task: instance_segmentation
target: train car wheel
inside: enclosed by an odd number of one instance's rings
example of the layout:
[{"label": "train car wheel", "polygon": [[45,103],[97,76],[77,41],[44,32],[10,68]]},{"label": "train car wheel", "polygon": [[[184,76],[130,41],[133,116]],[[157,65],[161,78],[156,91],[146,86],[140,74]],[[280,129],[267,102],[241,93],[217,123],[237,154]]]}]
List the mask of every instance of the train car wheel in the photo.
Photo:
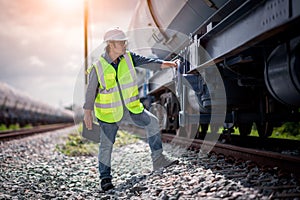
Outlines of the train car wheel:
[{"label": "train car wheel", "polygon": [[261,123],[257,122],[256,124],[257,132],[258,130],[258,135],[263,138],[266,138],[272,135],[273,129],[274,128],[272,124],[267,122]]},{"label": "train car wheel", "polygon": [[250,135],[252,128],[252,123],[243,123],[239,124],[239,127],[238,127],[240,135],[243,136],[245,136]]}]

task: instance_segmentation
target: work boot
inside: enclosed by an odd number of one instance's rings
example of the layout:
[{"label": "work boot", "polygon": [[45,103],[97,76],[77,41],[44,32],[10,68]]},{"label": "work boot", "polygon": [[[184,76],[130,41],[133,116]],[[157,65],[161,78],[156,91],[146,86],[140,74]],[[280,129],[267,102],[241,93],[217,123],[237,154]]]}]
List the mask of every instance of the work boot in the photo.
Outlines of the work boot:
[{"label": "work boot", "polygon": [[103,191],[107,191],[115,187],[114,186],[112,183],[110,178],[104,178],[106,179],[102,179],[101,182],[101,187]]},{"label": "work boot", "polygon": [[177,164],[180,162],[177,160],[172,160],[168,158],[163,155],[162,154],[159,158],[154,161],[153,162],[153,169],[154,171],[159,169],[162,168],[166,168],[172,165]]}]

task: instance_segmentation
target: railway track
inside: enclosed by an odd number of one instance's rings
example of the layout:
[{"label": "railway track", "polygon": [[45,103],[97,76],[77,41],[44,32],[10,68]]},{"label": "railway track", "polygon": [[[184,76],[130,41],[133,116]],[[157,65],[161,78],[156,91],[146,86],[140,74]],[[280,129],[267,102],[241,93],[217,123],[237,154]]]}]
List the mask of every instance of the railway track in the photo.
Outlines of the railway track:
[{"label": "railway track", "polygon": [[[298,199],[300,196],[300,175],[299,171],[300,163],[300,158],[299,153],[293,153],[289,154],[283,153],[289,150],[296,152],[300,149],[299,141],[293,141],[268,138],[261,140],[261,138],[249,137],[232,136],[231,140],[226,140],[232,144],[226,144],[219,142],[225,140],[221,136],[217,142],[211,142],[198,139],[188,139],[183,137],[179,137],[172,134],[164,133],[162,137],[163,142],[178,145],[190,150],[187,154],[182,156],[189,161],[190,168],[204,168],[215,174],[215,178],[219,176],[224,177],[229,181],[233,181],[253,189],[258,190],[260,194],[268,196],[268,199]],[[127,126],[122,126],[122,129],[138,135],[142,138],[146,139],[143,129]],[[209,153],[199,153],[206,149],[210,149]],[[214,188],[207,188],[205,187],[200,190],[211,190]]]},{"label": "railway track", "polygon": [[164,142],[170,142],[184,146],[185,146],[191,149],[198,150],[203,149],[203,145],[205,145],[205,149],[211,149],[210,154],[215,154],[221,156],[225,156],[228,161],[233,162],[239,162],[243,161],[248,162],[250,161],[252,164],[257,165],[266,170],[271,170],[278,167],[279,176],[291,174],[292,176],[296,176],[300,181],[300,156],[295,156],[289,155],[276,152],[242,147],[235,145],[218,143],[207,141],[200,140],[196,139],[189,139],[169,134],[163,134],[162,138]]},{"label": "railway track", "polygon": [[0,141],[3,141],[17,138],[24,137],[35,134],[40,133],[51,131],[68,127],[73,125],[73,123],[59,123],[61,124],[57,124],[45,125],[37,126],[30,128],[26,128],[17,130],[1,131],[0,132]]},{"label": "railway track", "polygon": [[[210,149],[209,154],[215,154],[221,156],[225,156],[227,160],[230,160],[238,162],[242,161],[251,162],[252,165],[257,165],[264,170],[271,170],[278,167],[279,176],[282,176],[290,174],[300,180],[300,154],[299,156],[300,141],[292,140],[287,140],[270,138],[262,139],[258,137],[243,137],[238,136],[230,135],[230,144],[219,142],[223,140],[221,136],[218,142],[213,142],[205,140],[197,139],[190,139],[182,137],[177,136],[173,134],[163,133],[162,138],[163,142],[172,143],[194,150],[199,151],[204,143],[206,147],[201,149]],[[135,127],[127,126],[122,126],[121,128],[132,133],[140,135],[142,137],[144,137],[144,130]]]},{"label": "railway track", "polygon": [[[300,179],[300,159],[299,155],[295,156],[280,153],[276,152],[256,149],[243,147],[237,146],[236,145],[211,142],[202,140],[184,138],[169,134],[162,134],[162,140],[165,142],[170,142],[187,147],[192,150],[198,152],[204,149],[210,149],[210,151],[207,155],[207,157],[203,156],[201,158],[198,162],[206,164],[207,168],[213,171],[214,173],[223,175],[229,179],[233,179],[239,181],[246,181],[248,185],[254,188],[258,188],[263,193],[269,194],[270,199],[296,199],[300,197],[299,183]],[[272,183],[273,178],[267,177],[263,178],[260,174],[272,174],[280,180],[276,185]],[[291,149],[294,149],[295,141],[291,141]],[[291,183],[283,180],[290,180],[294,179],[297,181]],[[276,144],[279,140],[274,140]],[[196,162],[195,165],[200,164]]]}]

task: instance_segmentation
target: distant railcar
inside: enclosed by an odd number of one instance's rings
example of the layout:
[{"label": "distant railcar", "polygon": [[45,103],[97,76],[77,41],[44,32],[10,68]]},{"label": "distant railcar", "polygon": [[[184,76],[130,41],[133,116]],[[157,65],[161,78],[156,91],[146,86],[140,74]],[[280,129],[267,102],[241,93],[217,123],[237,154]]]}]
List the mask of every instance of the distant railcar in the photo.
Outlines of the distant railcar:
[{"label": "distant railcar", "polygon": [[34,100],[27,95],[19,91],[4,83],[0,83],[0,124],[4,124],[8,127],[11,125],[19,124],[20,127],[24,127],[26,125],[32,125],[34,126],[39,125],[60,123],[73,122],[73,112],[68,110],[61,109],[55,108],[47,104]]}]

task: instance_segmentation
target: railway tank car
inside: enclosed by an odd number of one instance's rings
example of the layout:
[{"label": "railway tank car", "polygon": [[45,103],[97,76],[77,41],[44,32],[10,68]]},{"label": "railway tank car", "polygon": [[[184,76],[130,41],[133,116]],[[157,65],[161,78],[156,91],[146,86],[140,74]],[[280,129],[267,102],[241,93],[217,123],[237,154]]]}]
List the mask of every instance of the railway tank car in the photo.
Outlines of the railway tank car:
[{"label": "railway tank car", "polygon": [[32,126],[48,124],[62,123],[73,122],[73,112],[69,110],[55,108],[49,105],[35,100],[20,91],[19,91],[5,83],[0,82],[0,125],[3,124],[7,127],[18,124],[21,128],[27,125],[32,125]]},{"label": "railway tank car", "polygon": [[[300,2],[296,0],[203,0],[184,0],[176,1],[140,0],[129,28],[129,48],[142,54],[163,59],[174,59],[178,58],[182,61],[177,71],[165,70],[145,73],[145,84],[140,88],[141,94],[147,93],[147,99],[151,100],[152,111],[160,118],[162,131],[179,133],[179,129],[184,127],[188,137],[200,137],[206,134],[209,126],[215,117],[229,134],[234,127],[238,128],[241,135],[249,135],[254,123],[260,137],[267,137],[271,135],[274,127],[280,126],[285,122],[299,122],[300,92],[300,32],[298,28],[300,24]],[[196,129],[195,133],[187,133]]]}]

